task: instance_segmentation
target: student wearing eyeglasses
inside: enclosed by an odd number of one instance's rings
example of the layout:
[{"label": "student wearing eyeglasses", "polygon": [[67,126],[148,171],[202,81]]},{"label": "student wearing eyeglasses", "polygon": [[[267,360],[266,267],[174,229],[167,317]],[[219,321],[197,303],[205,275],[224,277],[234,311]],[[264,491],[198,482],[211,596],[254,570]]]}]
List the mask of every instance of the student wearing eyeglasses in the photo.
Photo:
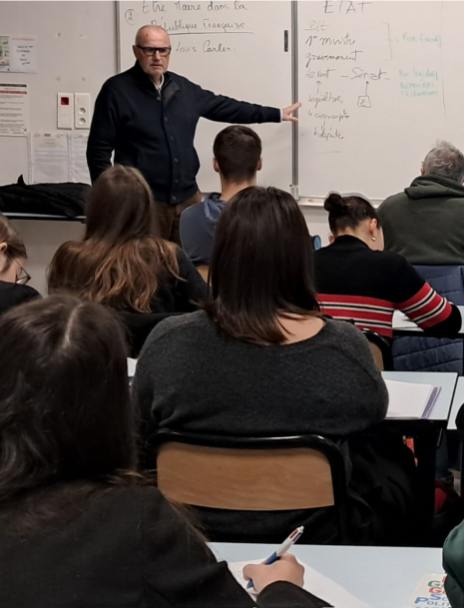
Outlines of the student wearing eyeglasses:
[{"label": "student wearing eyeglasses", "polygon": [[24,268],[25,261],[27,257],[25,246],[21,238],[5,217],[0,215],[0,315],[16,305],[41,296],[33,287],[27,285],[31,277]]},{"label": "student wearing eyeglasses", "polygon": [[184,77],[168,71],[171,48],[171,42],[168,34],[162,27],[147,25],[138,30],[133,50],[137,61],[132,68],[107,80],[97,97],[87,146],[87,159],[92,181],[111,164],[111,156],[114,150],[114,163],[136,167],[141,171],[151,187],[158,205],[158,213],[162,238],[179,242],[179,216],[183,209],[192,204],[201,201],[196,180],[199,164],[193,141],[197,122],[201,117],[222,122],[251,123],[294,121],[299,102],[281,110],[239,101],[207,91]]}]

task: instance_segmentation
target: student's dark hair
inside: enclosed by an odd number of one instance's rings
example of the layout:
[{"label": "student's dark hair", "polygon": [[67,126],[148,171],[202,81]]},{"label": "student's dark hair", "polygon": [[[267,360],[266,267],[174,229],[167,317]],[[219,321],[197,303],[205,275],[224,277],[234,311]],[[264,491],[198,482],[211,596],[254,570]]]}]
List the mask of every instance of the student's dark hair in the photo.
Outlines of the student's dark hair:
[{"label": "student's dark hair", "polygon": [[0,334],[3,338],[0,353],[0,505],[13,501],[31,491],[70,482],[106,481],[136,467],[135,435],[135,421],[129,397],[124,333],[114,314],[103,306],[83,302],[68,296],[52,296],[16,307],[0,317]]},{"label": "student's dark hair", "polygon": [[311,239],[303,216],[294,198],[289,194],[275,188],[249,187],[238,193],[227,205],[218,222],[210,268],[212,299],[206,307],[209,316],[215,321],[222,332],[232,337],[258,343],[282,343],[286,337],[276,316],[290,314],[316,314],[318,306],[313,287],[312,250]]},{"label": "student's dark hair", "polygon": [[339,193],[331,192],[324,202],[324,208],[330,213],[328,218],[330,229],[334,235],[348,228],[354,229],[363,221],[367,219],[376,219],[379,227],[381,226],[380,218],[376,210],[368,200],[358,195],[341,196]]},{"label": "student's dark hair", "polygon": [[5,264],[2,270],[7,271],[14,260],[20,258],[25,259],[27,256],[24,242],[6,217],[0,214],[0,243],[6,243],[6,248],[4,252],[5,258]]},{"label": "student's dark hair", "polygon": [[151,301],[161,283],[171,277],[180,278],[175,246],[160,238],[158,234],[154,200],[149,185],[138,170],[127,166],[115,165],[102,173],[91,189],[86,209],[86,230],[83,242],[69,241],[61,245],[55,254],[50,265],[48,276],[49,292],[67,290],[86,300],[106,304],[118,309],[129,309],[140,312],[150,312]]},{"label": "student's dark hair", "polygon": [[213,147],[214,156],[216,159],[221,173],[227,180],[236,181],[243,181],[253,178],[256,173],[262,150],[261,141],[259,137],[251,128],[238,125],[232,125],[219,132],[215,139]]}]

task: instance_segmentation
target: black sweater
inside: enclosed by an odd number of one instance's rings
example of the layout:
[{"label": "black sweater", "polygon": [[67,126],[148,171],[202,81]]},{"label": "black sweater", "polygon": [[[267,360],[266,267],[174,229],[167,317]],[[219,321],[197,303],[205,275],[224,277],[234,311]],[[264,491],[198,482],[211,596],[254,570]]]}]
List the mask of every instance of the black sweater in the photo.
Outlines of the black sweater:
[{"label": "black sweater", "polygon": [[212,93],[183,77],[171,72],[164,73],[165,81],[160,95],[149,78],[136,63],[132,68],[107,80],[104,84],[97,98],[88,141],[87,159],[92,180],[96,179],[103,170],[110,166],[111,153],[114,149],[114,162],[138,168],[148,181],[158,201],[176,204],[192,196],[198,189],[195,178],[199,168],[198,157],[193,145],[196,127],[200,117],[222,122],[245,123],[280,122],[280,110],[239,101]]},{"label": "black sweater", "polygon": [[[84,495],[77,494],[53,519],[43,521],[35,530],[19,533],[15,530],[16,518],[21,516],[21,505],[16,505],[11,513],[0,511],[0,607],[9,608],[252,608],[256,605],[234,579],[224,562],[218,562],[197,535],[163,498],[155,488],[131,486],[100,490]],[[267,587],[257,599],[258,606],[270,608],[318,608],[328,605],[290,583],[278,582]],[[32,503],[39,507],[43,494]]]},{"label": "black sweater", "polygon": [[334,243],[315,252],[314,259],[317,293],[322,312],[335,318],[353,321],[358,327],[374,331],[388,338],[392,337],[392,317],[395,309],[401,310],[430,335],[455,337],[461,328],[461,315],[459,309],[437,293],[416,271],[403,256],[392,252],[373,251],[361,240],[353,236],[345,235],[337,238]]},{"label": "black sweater", "polygon": [[28,285],[17,284],[0,280],[0,314],[5,312],[18,305],[40,297],[40,293]]}]

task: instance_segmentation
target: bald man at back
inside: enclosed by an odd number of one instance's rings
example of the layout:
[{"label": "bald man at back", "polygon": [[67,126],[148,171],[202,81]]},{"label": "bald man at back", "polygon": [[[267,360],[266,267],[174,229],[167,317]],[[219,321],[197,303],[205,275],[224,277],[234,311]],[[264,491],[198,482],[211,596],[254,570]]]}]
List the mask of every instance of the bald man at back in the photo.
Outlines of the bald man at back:
[{"label": "bald man at back", "polygon": [[195,130],[200,117],[222,122],[251,123],[290,121],[296,120],[295,113],[300,105],[296,103],[282,109],[257,105],[214,94],[185,78],[168,70],[171,48],[171,42],[168,34],[162,27],[147,25],[138,30],[133,48],[136,61],[132,68],[107,80],[104,84],[97,98],[87,146],[87,159],[92,181],[111,164],[111,156],[114,151],[114,162],[139,168],[151,187],[157,205],[161,236],[179,243],[179,214],[188,206],[201,200],[196,178],[200,163],[194,147]]}]

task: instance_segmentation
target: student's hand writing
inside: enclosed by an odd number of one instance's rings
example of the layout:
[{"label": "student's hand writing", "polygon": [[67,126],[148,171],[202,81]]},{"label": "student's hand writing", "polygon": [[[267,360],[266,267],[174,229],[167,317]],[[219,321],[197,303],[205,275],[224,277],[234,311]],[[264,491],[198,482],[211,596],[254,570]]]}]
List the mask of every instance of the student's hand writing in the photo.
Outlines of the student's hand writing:
[{"label": "student's hand writing", "polygon": [[243,572],[245,579],[252,579],[255,590],[259,593],[267,586],[273,582],[282,581],[290,582],[300,587],[303,587],[304,568],[296,559],[293,555],[286,553],[278,560],[272,564],[268,565],[264,564],[249,564],[244,567]]}]

